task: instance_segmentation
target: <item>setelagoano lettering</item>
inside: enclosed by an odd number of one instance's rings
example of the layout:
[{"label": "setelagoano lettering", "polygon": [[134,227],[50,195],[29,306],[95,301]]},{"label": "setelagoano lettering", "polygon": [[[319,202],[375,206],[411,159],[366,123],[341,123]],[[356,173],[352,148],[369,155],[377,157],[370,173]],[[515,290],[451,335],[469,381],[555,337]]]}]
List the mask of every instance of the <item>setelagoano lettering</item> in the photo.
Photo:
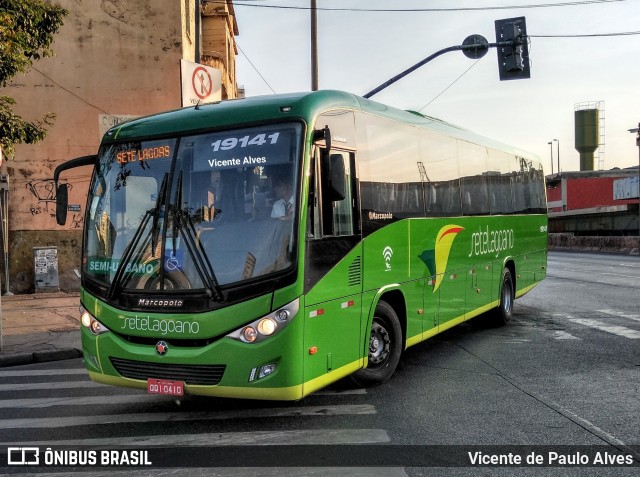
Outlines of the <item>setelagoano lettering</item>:
[{"label": "setelagoano lettering", "polygon": [[471,248],[468,257],[490,254],[494,254],[497,258],[501,252],[512,249],[514,245],[515,238],[513,229],[490,230],[488,224],[483,231],[482,226],[480,226],[477,232],[473,232],[471,239]]},{"label": "setelagoano lettering", "polygon": [[199,323],[195,322],[176,320],[157,319],[146,316],[141,316],[137,316],[124,318],[121,330],[150,332],[159,333],[164,336],[169,333],[173,333],[197,335],[199,331]]}]

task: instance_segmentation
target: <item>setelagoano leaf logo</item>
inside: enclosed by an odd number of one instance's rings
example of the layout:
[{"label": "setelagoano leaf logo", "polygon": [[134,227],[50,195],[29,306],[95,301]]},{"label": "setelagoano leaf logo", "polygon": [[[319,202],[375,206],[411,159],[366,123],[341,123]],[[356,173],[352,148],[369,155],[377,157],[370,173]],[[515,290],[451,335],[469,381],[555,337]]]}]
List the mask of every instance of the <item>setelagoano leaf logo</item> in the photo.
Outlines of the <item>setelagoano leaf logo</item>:
[{"label": "setelagoano leaf logo", "polygon": [[427,266],[431,274],[435,276],[433,293],[438,289],[442,281],[447,265],[452,245],[455,238],[464,228],[458,225],[450,224],[441,228],[437,235],[435,242],[435,246],[433,250],[426,250],[421,253],[420,258]]}]

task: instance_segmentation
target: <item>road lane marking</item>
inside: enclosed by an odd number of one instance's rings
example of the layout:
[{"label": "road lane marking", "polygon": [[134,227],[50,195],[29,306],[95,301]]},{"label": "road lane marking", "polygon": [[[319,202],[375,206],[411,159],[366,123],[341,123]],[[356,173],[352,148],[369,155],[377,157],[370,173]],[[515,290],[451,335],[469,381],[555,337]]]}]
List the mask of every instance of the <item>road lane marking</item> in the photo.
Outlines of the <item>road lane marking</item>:
[{"label": "road lane marking", "polygon": [[88,376],[87,370],[83,368],[79,369],[68,369],[54,368],[52,369],[32,370],[10,371],[6,371],[0,370],[0,377],[27,377],[42,376],[75,375],[84,375]]},{"label": "road lane marking", "polygon": [[352,395],[367,395],[367,389],[363,388],[352,388],[354,389],[334,390],[327,390],[317,391],[312,394],[312,396],[329,396]]},{"label": "road lane marking", "polygon": [[103,388],[101,389],[109,388],[113,389],[113,387],[89,381],[64,381],[60,382],[49,382],[27,383],[0,384],[0,392],[5,391],[17,391],[40,390],[74,389],[87,388]]},{"label": "road lane marking", "polygon": [[[134,446],[138,448],[149,446],[174,446],[177,442],[182,446],[189,446],[256,445],[318,445],[359,444],[388,443],[390,439],[386,431],[382,429],[312,429],[304,430],[262,431],[215,433],[160,435],[100,438],[36,441],[30,442],[20,441],[20,446],[87,446],[94,447],[115,446],[119,448]],[[16,444],[12,442],[2,442],[0,446],[4,447]]]},{"label": "road lane marking", "polygon": [[611,315],[628,319],[640,322],[640,315],[636,314],[631,314],[624,312],[619,311],[617,310],[606,309],[602,310],[596,310],[600,313]]},{"label": "road lane marking", "polygon": [[592,328],[607,332],[616,335],[624,337],[630,339],[640,339],[640,332],[626,327],[606,324],[600,321],[591,319],[571,318],[570,321],[579,324]]},{"label": "road lane marking", "polygon": [[618,273],[614,273],[600,272],[601,275],[613,276],[616,277],[625,278],[638,279],[638,276],[634,276],[624,275]]},{"label": "road lane marking", "polygon": [[581,339],[571,334],[564,331],[558,330],[554,330],[554,339],[559,340],[581,340]]},{"label": "road lane marking", "polygon": [[133,423],[164,422],[180,422],[214,420],[243,419],[248,419],[268,417],[302,417],[352,415],[369,415],[376,414],[375,406],[370,405],[343,405],[339,406],[317,406],[259,409],[233,410],[214,412],[186,412],[114,414],[79,416],[34,418],[0,419],[0,429],[33,428],[53,428],[75,426]]},{"label": "road lane marking", "polygon": [[5,408],[47,408],[57,406],[75,406],[84,405],[93,406],[97,405],[104,406],[156,402],[154,403],[168,402],[174,400],[169,398],[157,395],[139,394],[143,392],[141,391],[137,394],[106,396],[63,397],[49,398],[6,399],[0,401],[0,409]]}]

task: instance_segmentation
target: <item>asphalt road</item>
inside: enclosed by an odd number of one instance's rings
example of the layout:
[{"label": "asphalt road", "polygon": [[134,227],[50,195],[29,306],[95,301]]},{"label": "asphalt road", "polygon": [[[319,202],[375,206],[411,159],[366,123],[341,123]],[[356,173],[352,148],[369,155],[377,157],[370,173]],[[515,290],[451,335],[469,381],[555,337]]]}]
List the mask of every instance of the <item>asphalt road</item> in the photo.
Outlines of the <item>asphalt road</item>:
[{"label": "asphalt road", "polygon": [[[486,327],[481,319],[466,323],[406,351],[394,378],[386,385],[362,391],[343,381],[296,403],[241,401],[188,397],[178,401],[133,390],[105,387],[87,381],[80,359],[0,369],[0,472],[24,471],[25,467],[2,468],[7,459],[3,453],[10,446],[30,446],[75,449],[104,449],[127,446],[137,449],[191,446],[193,468],[147,470],[147,475],[376,475],[392,476],[449,475],[585,475],[602,476],[637,475],[640,462],[640,301],[640,258],[609,255],[550,253],[547,279],[517,303],[513,321],[503,328]],[[468,452],[529,454],[555,452],[567,458],[588,450],[633,455],[635,468],[574,465],[559,467],[471,467],[433,467],[468,457]],[[205,469],[198,466],[223,446],[231,446],[225,457],[242,456],[241,467]],[[316,451],[310,458],[328,463],[323,466],[253,468],[259,464],[305,463],[304,452]],[[95,468],[92,475],[111,475],[119,469]],[[359,466],[336,468],[342,463],[356,460]],[[170,450],[152,457],[169,460]],[[244,453],[235,446],[249,446]]]}]

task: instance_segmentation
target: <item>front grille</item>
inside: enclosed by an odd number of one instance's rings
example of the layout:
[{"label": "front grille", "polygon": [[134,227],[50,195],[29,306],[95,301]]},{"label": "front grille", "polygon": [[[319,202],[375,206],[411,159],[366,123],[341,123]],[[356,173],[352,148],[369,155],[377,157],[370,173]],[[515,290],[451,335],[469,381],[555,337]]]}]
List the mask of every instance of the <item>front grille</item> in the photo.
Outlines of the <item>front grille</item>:
[{"label": "front grille", "polygon": [[137,361],[111,357],[110,361],[118,373],[125,378],[144,380],[151,378],[177,381],[181,381],[191,385],[216,385],[221,381],[227,365],[192,365],[153,363]]}]

